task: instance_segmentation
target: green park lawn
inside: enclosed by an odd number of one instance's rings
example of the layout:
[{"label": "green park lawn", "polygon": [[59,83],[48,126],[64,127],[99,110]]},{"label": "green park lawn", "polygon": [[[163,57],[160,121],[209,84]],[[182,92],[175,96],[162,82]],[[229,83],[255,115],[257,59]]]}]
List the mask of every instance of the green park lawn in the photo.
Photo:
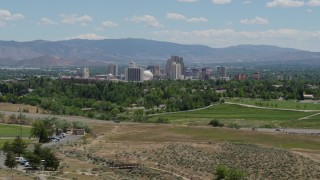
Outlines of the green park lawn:
[{"label": "green park lawn", "polygon": [[187,112],[180,112],[171,114],[159,115],[155,116],[150,120],[155,120],[160,117],[162,117],[169,120],[170,123],[184,124],[188,124],[192,122],[207,124],[210,120],[217,119],[223,123],[228,124],[234,122],[244,127],[258,127],[266,125],[271,125],[275,127],[298,127],[302,128],[306,127],[310,128],[310,126],[316,128],[320,128],[320,121],[314,121],[309,125],[306,123],[302,123],[297,119],[305,117],[316,113],[314,112],[302,112],[282,110],[265,109],[251,108],[245,107],[238,105],[222,104],[218,104],[220,105],[215,105],[207,109],[197,111]]},{"label": "green park lawn", "polygon": [[9,137],[13,137],[20,136],[21,134],[21,129],[22,131],[22,137],[29,137],[30,135],[30,133],[31,127],[23,126],[22,127],[18,125],[1,124],[0,125],[0,138]]},{"label": "green park lawn", "polygon": [[226,102],[238,103],[250,105],[265,107],[272,108],[283,108],[288,109],[307,110],[319,110],[320,112],[320,104],[314,103],[308,103],[296,102],[296,100],[267,100],[259,99],[237,98],[234,98],[230,99],[225,99]]}]

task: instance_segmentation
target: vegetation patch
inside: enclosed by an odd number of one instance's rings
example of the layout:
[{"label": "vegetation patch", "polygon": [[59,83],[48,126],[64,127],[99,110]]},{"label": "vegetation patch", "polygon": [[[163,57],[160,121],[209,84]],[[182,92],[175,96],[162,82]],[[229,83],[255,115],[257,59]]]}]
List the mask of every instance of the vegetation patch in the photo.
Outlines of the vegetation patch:
[{"label": "vegetation patch", "polygon": [[21,136],[21,131],[22,133],[22,137],[29,137],[30,135],[30,133],[31,127],[25,126],[16,125],[4,124],[0,124],[0,137],[12,137]]}]

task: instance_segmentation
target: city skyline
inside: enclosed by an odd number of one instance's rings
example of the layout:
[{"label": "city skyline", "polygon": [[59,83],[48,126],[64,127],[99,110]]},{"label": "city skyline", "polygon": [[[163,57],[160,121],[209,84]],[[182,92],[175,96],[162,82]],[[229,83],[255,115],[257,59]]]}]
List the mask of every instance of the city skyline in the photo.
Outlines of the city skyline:
[{"label": "city skyline", "polygon": [[225,47],[242,44],[261,44],[315,51],[320,51],[320,34],[319,23],[315,17],[319,17],[320,0],[266,0],[262,1],[238,0],[169,0],[165,1],[145,0],[134,1],[124,0],[117,1],[113,0],[108,1],[98,0],[94,2],[86,0],[54,1],[42,0],[32,0],[23,2],[16,0],[0,0],[0,40],[28,41],[41,39],[54,41],[72,39],[107,39],[130,38],[140,38],[188,44],[200,44],[212,47]]}]

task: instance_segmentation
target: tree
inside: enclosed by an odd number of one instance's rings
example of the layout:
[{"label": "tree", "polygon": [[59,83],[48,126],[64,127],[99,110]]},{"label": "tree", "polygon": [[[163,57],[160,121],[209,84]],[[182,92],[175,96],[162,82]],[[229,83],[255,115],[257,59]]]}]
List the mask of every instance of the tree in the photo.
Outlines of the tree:
[{"label": "tree", "polygon": [[7,167],[12,169],[18,165],[18,163],[15,159],[15,155],[10,151],[8,152],[7,153],[5,162],[5,166],[7,166]]},{"label": "tree", "polygon": [[20,155],[24,153],[27,147],[27,145],[22,139],[20,136],[17,136],[14,140],[11,145],[12,147],[12,152],[20,156]]},{"label": "tree", "polygon": [[40,158],[36,159],[36,158],[31,156],[31,158],[36,161],[32,162],[34,163],[38,166],[40,165],[42,160],[44,160],[45,164],[45,168],[48,169],[56,170],[59,166],[60,161],[59,160],[51,150],[52,149],[46,148],[41,148],[41,144],[36,144],[34,148],[33,155]]},{"label": "tree", "polygon": [[35,121],[32,124],[31,134],[30,137],[35,137],[39,138],[39,143],[45,143],[49,141],[49,140],[48,136],[52,134],[49,133],[49,130],[45,125],[43,121],[39,120]]},{"label": "tree", "polygon": [[3,144],[2,151],[5,153],[7,153],[12,151],[12,144],[8,141],[7,141]]},{"label": "tree", "polygon": [[25,157],[28,161],[30,165],[33,169],[37,169],[40,165],[41,163],[41,158],[37,155],[31,152],[27,152],[26,154],[25,152]]}]

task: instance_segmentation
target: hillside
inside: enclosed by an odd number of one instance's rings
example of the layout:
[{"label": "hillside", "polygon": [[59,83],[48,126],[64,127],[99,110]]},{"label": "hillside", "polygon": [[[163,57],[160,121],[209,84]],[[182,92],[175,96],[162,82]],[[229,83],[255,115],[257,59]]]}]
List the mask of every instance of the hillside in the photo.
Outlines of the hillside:
[{"label": "hillside", "polygon": [[25,42],[7,41],[0,41],[0,65],[28,65],[32,66],[36,65],[51,66],[57,65],[62,66],[72,65],[103,64],[111,62],[115,62],[120,64],[128,62],[133,59],[140,64],[151,64],[155,62],[159,62],[164,63],[172,55],[182,56],[188,64],[197,62],[204,63],[240,62],[284,61],[309,60],[320,59],[320,52],[312,52],[286,48],[282,48],[274,46],[258,45],[243,45],[224,48],[211,48],[207,46],[199,45],[186,45],[174,43],[149,40],[139,39],[117,39],[95,40],[86,40],[74,39],[76,40],[58,41],[45,41],[41,40]]}]

